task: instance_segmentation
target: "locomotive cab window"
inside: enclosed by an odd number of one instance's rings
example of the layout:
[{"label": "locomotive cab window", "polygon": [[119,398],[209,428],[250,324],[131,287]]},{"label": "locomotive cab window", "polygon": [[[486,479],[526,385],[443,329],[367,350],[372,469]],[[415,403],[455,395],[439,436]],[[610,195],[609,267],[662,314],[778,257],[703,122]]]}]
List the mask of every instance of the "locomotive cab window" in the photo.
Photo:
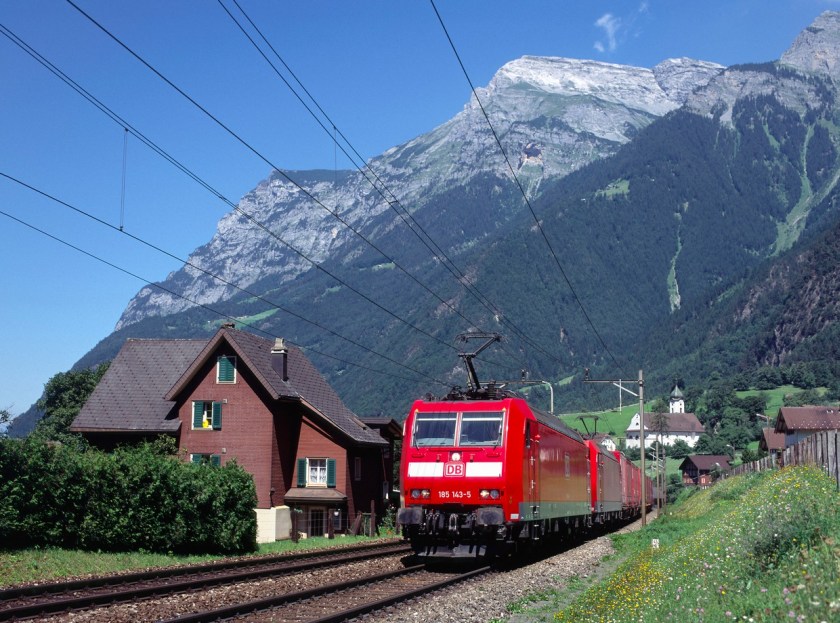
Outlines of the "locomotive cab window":
[{"label": "locomotive cab window", "polygon": [[416,413],[413,437],[415,447],[432,446],[450,446],[454,445],[457,417],[457,413]]},{"label": "locomotive cab window", "polygon": [[459,441],[459,446],[497,446],[501,444],[502,425],[504,412],[466,412],[462,414]]}]

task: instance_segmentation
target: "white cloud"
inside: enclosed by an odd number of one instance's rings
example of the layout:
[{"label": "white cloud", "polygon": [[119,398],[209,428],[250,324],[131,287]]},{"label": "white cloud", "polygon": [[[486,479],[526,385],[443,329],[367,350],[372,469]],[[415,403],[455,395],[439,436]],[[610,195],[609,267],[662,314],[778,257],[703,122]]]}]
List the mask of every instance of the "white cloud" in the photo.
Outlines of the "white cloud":
[{"label": "white cloud", "polygon": [[606,45],[600,40],[595,42],[594,46],[597,51],[602,52],[606,50],[611,52],[615,50],[617,45],[617,34],[621,26],[621,20],[610,13],[606,13],[595,22],[595,26],[603,29],[606,37]]}]

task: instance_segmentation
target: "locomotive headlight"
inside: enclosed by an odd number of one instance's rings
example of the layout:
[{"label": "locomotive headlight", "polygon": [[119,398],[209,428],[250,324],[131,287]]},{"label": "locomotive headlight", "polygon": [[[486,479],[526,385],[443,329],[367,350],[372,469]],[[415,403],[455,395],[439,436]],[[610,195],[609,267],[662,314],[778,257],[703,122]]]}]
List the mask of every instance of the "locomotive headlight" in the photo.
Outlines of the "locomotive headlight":
[{"label": "locomotive headlight", "polygon": [[451,456],[451,460],[454,461],[460,461],[461,459],[461,454],[458,452],[453,452]]},{"label": "locomotive headlight", "polygon": [[499,490],[493,489],[492,490],[482,489],[479,493],[480,499],[487,499],[489,498],[494,500],[499,499],[500,495]]},{"label": "locomotive headlight", "polygon": [[426,489],[421,490],[421,494],[422,498],[426,499],[430,498],[430,490]]},{"label": "locomotive headlight", "polygon": [[499,491],[494,489],[490,491],[490,497],[495,500],[499,499],[500,495]]},{"label": "locomotive headlight", "polygon": [[414,490],[411,490],[411,498],[413,499],[417,499],[419,498],[421,494],[420,490],[416,489],[412,489]]}]

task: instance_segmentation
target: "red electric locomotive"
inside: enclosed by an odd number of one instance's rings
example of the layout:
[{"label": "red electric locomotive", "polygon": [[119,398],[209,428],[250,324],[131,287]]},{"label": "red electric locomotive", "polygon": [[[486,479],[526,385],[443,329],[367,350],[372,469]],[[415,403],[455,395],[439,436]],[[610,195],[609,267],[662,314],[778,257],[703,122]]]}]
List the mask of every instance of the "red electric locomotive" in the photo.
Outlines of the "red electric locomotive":
[{"label": "red electric locomotive", "polygon": [[429,558],[496,556],[510,554],[555,535],[565,536],[596,524],[637,515],[640,510],[641,492],[632,497],[640,484],[640,471],[620,453],[613,454],[586,440],[556,417],[530,407],[525,400],[493,384],[479,385],[471,360],[499,336],[481,335],[492,339],[476,352],[463,355],[471,385],[467,391],[453,390],[446,398],[415,401],[404,423],[401,468],[401,506],[396,519],[417,555]]},{"label": "red electric locomotive", "polygon": [[432,557],[498,555],[511,553],[530,541],[540,540],[551,533],[568,532],[591,521],[588,448],[579,434],[566,426],[557,418],[533,409],[521,398],[501,394],[498,398],[430,401],[419,400],[414,403],[405,422],[401,471],[403,506],[398,513],[398,521],[419,555]]}]

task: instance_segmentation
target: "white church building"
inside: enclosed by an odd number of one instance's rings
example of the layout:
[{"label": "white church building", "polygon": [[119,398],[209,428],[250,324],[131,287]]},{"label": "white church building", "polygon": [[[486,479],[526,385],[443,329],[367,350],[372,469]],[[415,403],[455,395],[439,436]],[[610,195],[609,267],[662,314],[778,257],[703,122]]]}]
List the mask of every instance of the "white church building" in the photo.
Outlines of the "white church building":
[{"label": "white church building", "polygon": [[[693,448],[702,433],[706,431],[694,413],[685,413],[684,397],[679,387],[675,386],[670,396],[667,430],[661,433],[651,430],[650,425],[652,413],[645,413],[645,447],[650,447],[658,438],[663,445],[672,445],[678,440],[682,440]],[[625,432],[625,448],[640,448],[640,416],[637,412],[633,417]]]}]

